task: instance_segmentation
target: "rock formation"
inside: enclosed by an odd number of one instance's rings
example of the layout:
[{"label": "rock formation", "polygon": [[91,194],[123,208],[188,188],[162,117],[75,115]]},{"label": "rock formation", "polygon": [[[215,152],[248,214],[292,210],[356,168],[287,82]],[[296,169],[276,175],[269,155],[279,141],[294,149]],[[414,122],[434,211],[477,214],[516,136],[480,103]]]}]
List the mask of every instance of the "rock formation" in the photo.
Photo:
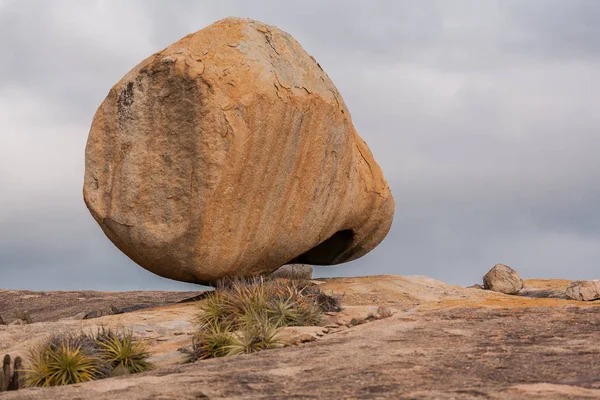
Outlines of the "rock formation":
[{"label": "rock formation", "polygon": [[523,287],[523,282],[517,272],[508,266],[501,264],[496,264],[483,278],[484,287],[485,289],[507,294],[517,294]]},{"label": "rock formation", "polygon": [[292,264],[288,265],[284,265],[271,274],[270,277],[275,278],[293,279],[308,280],[312,279],[313,268],[309,265],[303,264]]},{"label": "rock formation", "polygon": [[591,280],[589,281],[574,281],[567,287],[566,292],[566,297],[571,300],[586,301],[600,300],[600,280]]},{"label": "rock formation", "polygon": [[382,242],[391,225],[395,205],[389,187],[365,142],[359,136],[338,90],[317,62],[289,35],[274,27],[252,20],[227,18],[186,37],[141,62],[111,89],[94,117],[86,148],[84,198],[89,210],[111,241],[139,265],[161,276],[186,282],[213,283],[222,278],[266,274],[289,262],[331,266],[361,257]]},{"label": "rock formation", "polygon": [[[158,370],[83,384],[0,394],[2,400],[67,399],[126,400],[209,398],[272,398],[283,392],[288,397],[309,398],[470,399],[477,398],[523,400],[536,399],[600,399],[598,349],[600,341],[600,301],[586,302],[508,296],[485,290],[466,289],[422,276],[387,276],[322,278],[319,287],[323,293],[344,294],[342,312],[325,314],[321,327],[287,327],[283,332],[292,344],[314,342],[308,346],[291,346],[257,354],[181,365],[184,356],[180,349],[189,346],[197,328],[198,305],[196,301],[179,302],[197,293],[162,292],[163,299],[175,303],[166,308],[161,304],[124,315],[106,315],[97,320],[82,321],[64,318],[86,310],[85,298],[101,304],[116,304],[123,310],[150,301],[162,293],[130,292],[41,292],[0,290],[0,305],[18,304],[22,309],[36,309],[35,323],[24,327],[0,327],[0,343],[4,353],[24,357],[33,343],[47,340],[49,332],[71,333],[92,332],[101,327],[114,330],[133,329],[146,341]],[[523,281],[530,290],[565,290],[571,281],[540,279]],[[384,321],[376,318],[385,314],[384,307],[394,314]],[[40,300],[55,299],[45,306],[36,308]],[[532,391],[523,390],[524,384],[531,384]]]}]

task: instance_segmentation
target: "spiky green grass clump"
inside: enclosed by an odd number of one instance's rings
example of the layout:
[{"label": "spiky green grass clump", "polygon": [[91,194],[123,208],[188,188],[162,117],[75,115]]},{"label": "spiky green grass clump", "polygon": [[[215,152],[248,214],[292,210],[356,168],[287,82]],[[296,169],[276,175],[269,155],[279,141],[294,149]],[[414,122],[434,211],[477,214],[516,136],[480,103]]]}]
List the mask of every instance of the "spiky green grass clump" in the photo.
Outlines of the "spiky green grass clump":
[{"label": "spiky green grass clump", "polygon": [[304,326],[317,325],[321,320],[324,311],[339,311],[339,298],[324,294],[318,287],[309,282],[297,281],[264,280],[262,277],[249,280],[232,280],[218,287],[203,300],[199,304],[200,312],[196,320],[197,325],[201,330],[208,326],[218,324],[238,328],[241,324],[245,315],[249,313],[260,315],[266,315],[272,324],[278,327],[289,326]]},{"label": "spiky green grass clump", "polygon": [[140,373],[152,369],[153,365],[146,360],[152,355],[147,351],[147,347],[145,343],[135,340],[131,331],[124,331],[120,333],[116,333],[111,331],[107,331],[97,335],[96,341],[100,347],[100,355],[113,369],[122,368],[126,368],[131,373]]},{"label": "spiky green grass clump", "polygon": [[244,315],[242,324],[239,330],[232,335],[232,341],[228,348],[228,355],[237,355],[254,353],[260,351],[279,347],[286,344],[286,340],[281,331],[281,327],[273,324],[266,314],[258,314],[251,312]]},{"label": "spiky green grass clump", "polygon": [[281,328],[288,326],[311,326],[320,324],[324,311],[339,311],[340,298],[324,294],[317,286],[307,281],[287,280],[266,280],[262,277],[248,280],[238,279],[224,282],[199,303],[199,313],[196,320],[199,330],[192,343],[191,349],[184,349],[187,363],[201,359],[251,353],[284,345],[285,341],[281,333]]},{"label": "spiky green grass clump", "polygon": [[199,304],[200,313],[198,315],[195,322],[201,331],[216,326],[222,326],[231,325],[234,319],[232,308],[230,304],[230,298],[222,290],[215,290],[208,295],[206,299],[202,300]]},{"label": "spiky green grass clump", "polygon": [[216,323],[204,326],[193,338],[191,348],[182,350],[186,355],[184,363],[190,363],[209,358],[223,357],[228,355],[229,349],[233,342],[232,330],[229,325]]},{"label": "spiky green grass clump", "polygon": [[95,333],[75,335],[71,334],[54,336],[39,346],[30,350],[28,368],[25,369],[25,386],[30,387],[39,386],[43,387],[65,385],[90,381],[123,374],[121,370],[126,369],[127,373],[136,373],[148,370],[154,367],[147,360],[151,355],[146,349],[145,344],[134,339],[132,332],[116,332],[102,328]]},{"label": "spiky green grass clump", "polygon": [[44,387],[64,385],[87,382],[102,377],[101,368],[103,361],[96,356],[87,352],[76,340],[67,339],[58,343],[51,341],[36,349],[32,349],[30,353],[30,368],[25,370],[26,375],[25,386],[29,387],[38,386]]}]

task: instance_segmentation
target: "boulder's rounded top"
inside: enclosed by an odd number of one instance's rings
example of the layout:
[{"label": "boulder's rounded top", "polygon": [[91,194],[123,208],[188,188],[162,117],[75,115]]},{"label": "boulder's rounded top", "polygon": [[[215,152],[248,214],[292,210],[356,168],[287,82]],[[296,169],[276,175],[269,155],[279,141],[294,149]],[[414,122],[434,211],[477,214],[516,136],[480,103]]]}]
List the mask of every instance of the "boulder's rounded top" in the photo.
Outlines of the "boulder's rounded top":
[{"label": "boulder's rounded top", "polygon": [[582,301],[589,301],[600,300],[600,280],[590,280],[586,281],[574,281],[567,287],[566,292],[566,296],[568,299]]},{"label": "boulder's rounded top", "polygon": [[496,264],[491,270],[487,272],[483,278],[484,288],[490,290],[507,294],[517,294],[523,287],[523,282],[519,275],[515,270],[508,266],[503,264]]},{"label": "boulder's rounded top", "polygon": [[181,63],[181,69],[192,69],[191,76],[200,75],[208,82],[225,81],[227,85],[221,88],[230,100],[250,101],[248,93],[269,95],[275,93],[285,102],[296,96],[318,96],[329,103],[336,105],[347,120],[351,118],[347,108],[336,87],[317,61],[305,51],[299,43],[289,34],[276,27],[249,18],[228,17],[214,23],[203,29],[187,35],[143,62],[122,79],[120,83],[134,78],[136,74],[150,69],[156,71],[155,63]]}]

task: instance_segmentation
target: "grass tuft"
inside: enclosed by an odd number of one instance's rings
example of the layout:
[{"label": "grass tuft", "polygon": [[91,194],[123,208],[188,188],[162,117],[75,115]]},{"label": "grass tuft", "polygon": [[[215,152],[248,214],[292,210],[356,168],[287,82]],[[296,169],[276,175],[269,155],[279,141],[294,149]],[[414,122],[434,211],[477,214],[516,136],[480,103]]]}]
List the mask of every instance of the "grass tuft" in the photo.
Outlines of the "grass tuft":
[{"label": "grass tuft", "polygon": [[209,358],[214,358],[227,356],[229,352],[229,348],[233,343],[232,332],[229,325],[219,324],[206,325],[193,337],[191,349],[182,349],[186,356],[184,363],[190,363]]},{"label": "grass tuft", "polygon": [[87,382],[101,377],[100,367],[103,362],[97,357],[86,353],[79,344],[68,339],[57,344],[52,342],[49,342],[39,348],[31,350],[30,355],[30,368],[23,371],[26,373],[25,386],[28,387],[38,386],[43,387],[64,385]]},{"label": "grass tuft", "polygon": [[273,325],[279,327],[297,325],[299,324],[301,317],[301,313],[298,309],[295,301],[289,298],[281,297],[272,299],[267,310],[268,318]]},{"label": "grass tuft", "polygon": [[317,325],[321,322],[324,312],[341,310],[340,304],[341,298],[323,293],[316,284],[309,281],[293,280],[265,279],[261,277],[248,279],[236,279],[223,282],[203,300],[199,302],[199,313],[195,321],[199,329],[193,340],[191,349],[181,349],[186,355],[186,363],[204,359],[230,355],[245,354],[272,348],[285,344],[285,340],[281,334],[281,328],[288,326],[308,326]]},{"label": "grass tuft", "polygon": [[231,305],[229,303],[229,297],[224,292],[215,290],[203,300],[199,302],[199,313],[195,321],[199,328],[201,330],[217,325],[228,325],[232,319]]},{"label": "grass tuft", "polygon": [[285,345],[286,341],[281,332],[281,328],[273,324],[265,314],[245,314],[246,321],[241,327],[232,337],[232,342],[228,347],[228,355],[234,355],[249,354],[264,350],[275,348]]},{"label": "grass tuft", "polygon": [[145,344],[141,342],[134,340],[132,331],[124,331],[120,333],[116,333],[109,330],[104,331],[96,336],[96,341],[101,348],[100,352],[102,359],[106,360],[113,369],[122,368],[126,368],[131,374],[139,373],[155,368],[152,364],[146,360],[151,356]]},{"label": "grass tuft", "polygon": [[93,334],[78,334],[56,335],[50,338],[39,346],[31,349],[29,353],[29,368],[24,369],[26,387],[39,386],[43,387],[73,384],[125,374],[143,372],[154,367],[147,360],[150,356],[144,344],[134,339],[132,332],[116,332],[102,328]]}]

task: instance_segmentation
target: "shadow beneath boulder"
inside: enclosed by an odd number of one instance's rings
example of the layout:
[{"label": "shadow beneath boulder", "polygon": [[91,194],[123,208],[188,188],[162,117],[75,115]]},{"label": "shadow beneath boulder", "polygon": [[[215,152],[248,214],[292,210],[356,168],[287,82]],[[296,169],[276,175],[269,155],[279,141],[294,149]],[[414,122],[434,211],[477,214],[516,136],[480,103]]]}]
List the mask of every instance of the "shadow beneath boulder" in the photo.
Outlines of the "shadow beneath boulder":
[{"label": "shadow beneath boulder", "polygon": [[533,298],[545,298],[562,299],[566,299],[566,295],[564,290],[554,289],[544,289],[530,288],[524,287],[517,295],[519,296]]}]

